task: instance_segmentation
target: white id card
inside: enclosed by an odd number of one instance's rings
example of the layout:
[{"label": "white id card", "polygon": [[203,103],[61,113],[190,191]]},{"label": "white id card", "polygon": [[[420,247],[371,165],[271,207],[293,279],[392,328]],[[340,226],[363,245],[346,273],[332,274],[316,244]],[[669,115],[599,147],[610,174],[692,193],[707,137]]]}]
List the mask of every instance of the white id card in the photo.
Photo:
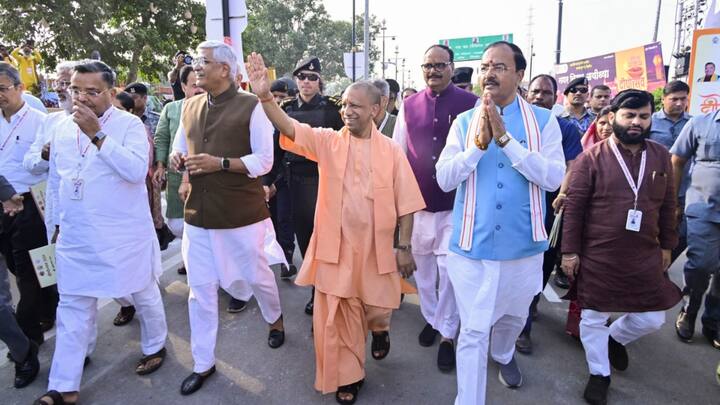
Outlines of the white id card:
[{"label": "white id card", "polygon": [[74,179],[72,182],[73,189],[72,190],[71,199],[76,200],[82,200],[83,196],[83,189],[84,183],[82,179]]},{"label": "white id card", "polygon": [[639,233],[642,219],[642,212],[638,210],[629,209],[626,224],[626,230],[637,232]]}]

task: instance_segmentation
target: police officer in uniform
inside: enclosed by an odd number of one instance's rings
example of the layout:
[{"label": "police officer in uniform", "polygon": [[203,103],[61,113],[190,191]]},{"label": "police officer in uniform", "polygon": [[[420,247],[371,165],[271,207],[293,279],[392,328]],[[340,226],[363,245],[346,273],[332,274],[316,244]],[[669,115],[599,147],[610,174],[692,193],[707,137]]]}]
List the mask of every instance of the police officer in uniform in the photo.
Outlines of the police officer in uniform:
[{"label": "police officer in uniform", "polygon": [[[271,172],[276,178],[281,175],[285,177],[289,189],[291,213],[294,231],[297,239],[301,254],[304,258],[313,230],[314,217],[318,187],[318,171],[317,164],[298,155],[277,149],[275,161],[280,163]],[[293,73],[298,89],[298,93],[296,97],[284,101],[279,105],[289,116],[312,127],[323,127],[338,130],[345,126],[340,115],[340,99],[322,95],[323,85],[321,75],[321,66],[318,57],[310,57],[297,63]],[[313,308],[312,294],[310,300],[304,309],[307,314],[312,314]]]}]

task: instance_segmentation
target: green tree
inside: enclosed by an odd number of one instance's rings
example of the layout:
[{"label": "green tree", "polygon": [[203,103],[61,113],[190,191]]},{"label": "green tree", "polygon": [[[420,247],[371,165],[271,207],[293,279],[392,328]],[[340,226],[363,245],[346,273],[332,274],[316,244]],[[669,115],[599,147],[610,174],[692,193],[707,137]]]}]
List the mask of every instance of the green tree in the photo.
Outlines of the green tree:
[{"label": "green tree", "polygon": [[[268,64],[275,67],[278,76],[290,74],[299,60],[311,55],[317,56],[321,60],[324,77],[331,80],[345,75],[343,67],[343,53],[351,50],[352,34],[352,25],[350,21],[332,21],[320,0],[248,0],[248,26],[243,35],[243,47],[245,52],[260,52]],[[358,50],[362,49],[363,35],[363,17],[358,15],[356,25]],[[375,17],[371,16],[371,35],[379,36],[380,26]],[[371,61],[377,59],[379,54],[378,46],[371,46]]]},{"label": "green tree", "polygon": [[104,61],[117,70],[121,81],[132,81],[139,79],[150,81],[164,80],[173,54],[179,49],[193,49],[205,36],[204,24],[205,10],[203,3],[192,0],[125,0],[121,1],[99,0],[33,0],[0,0],[0,41],[17,45],[29,38],[35,39],[37,48],[44,57],[43,69],[52,70],[58,61],[83,59],[89,57],[92,51],[97,50]]}]

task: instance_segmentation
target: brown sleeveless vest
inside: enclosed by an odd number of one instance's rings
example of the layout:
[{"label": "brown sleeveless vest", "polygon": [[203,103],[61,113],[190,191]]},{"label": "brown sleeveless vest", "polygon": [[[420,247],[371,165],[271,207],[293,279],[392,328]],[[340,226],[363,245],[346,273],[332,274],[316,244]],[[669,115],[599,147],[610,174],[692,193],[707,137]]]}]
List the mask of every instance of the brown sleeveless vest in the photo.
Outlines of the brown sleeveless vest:
[{"label": "brown sleeveless vest", "polygon": [[[182,123],[185,132],[189,156],[204,153],[218,157],[239,158],[251,153],[249,125],[252,113],[258,102],[257,96],[247,93],[239,93],[235,85],[212,100],[212,104],[208,104],[208,93],[187,99],[183,104]],[[184,218],[188,224],[208,229],[232,229],[256,223],[269,217],[269,213],[265,201],[265,197],[260,178],[251,178],[244,174],[220,171],[212,173],[190,176],[191,191],[185,205]],[[270,136],[273,134],[262,134],[262,136]]]}]

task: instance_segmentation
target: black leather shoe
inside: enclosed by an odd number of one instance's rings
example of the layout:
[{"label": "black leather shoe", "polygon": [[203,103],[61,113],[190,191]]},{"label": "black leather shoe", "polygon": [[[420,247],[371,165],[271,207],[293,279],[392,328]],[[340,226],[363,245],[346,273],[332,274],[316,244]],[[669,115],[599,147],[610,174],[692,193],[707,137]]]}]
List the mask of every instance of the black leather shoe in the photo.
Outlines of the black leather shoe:
[{"label": "black leather shoe", "polygon": [[433,328],[431,324],[427,323],[421,332],[418,337],[420,345],[426,347],[432,346],[434,343],[437,336],[439,332]]},{"label": "black leather shoe", "polygon": [[181,395],[189,395],[195,392],[201,388],[205,380],[215,373],[216,369],[214,366],[204,373],[196,373],[194,372],[183,381],[181,385]]},{"label": "black leather shoe", "polygon": [[531,354],[533,349],[532,342],[531,338],[529,333],[522,332],[516,341],[516,351],[523,354]]},{"label": "black leather shoe", "polygon": [[295,265],[290,264],[288,268],[284,263],[282,265],[281,263],[280,274],[280,278],[284,280],[286,280],[290,279],[297,274],[297,269]]},{"label": "black leather shoe", "polygon": [[554,284],[558,287],[562,289],[569,289],[570,285],[569,281],[566,275],[561,271],[556,271],[555,274],[554,280]]},{"label": "black leather shoe", "polygon": [[228,313],[237,313],[241,312],[246,309],[247,305],[247,301],[245,301],[237,299],[231,297],[231,298],[228,305],[227,310]]},{"label": "black leather shoe", "polygon": [[439,346],[437,361],[437,365],[440,371],[445,372],[451,372],[455,367],[456,362],[455,359],[455,353],[454,346],[452,341],[442,341]]},{"label": "black leather shoe", "polygon": [[677,335],[681,341],[688,343],[692,342],[692,340],[694,333],[695,323],[697,314],[690,314],[686,313],[682,308],[676,319],[675,328]]},{"label": "black leather shoe", "polygon": [[280,330],[273,329],[269,331],[268,342],[269,347],[274,348],[272,349],[278,348],[284,344],[285,336],[284,331]]},{"label": "black leather shoe", "polygon": [[627,370],[629,361],[627,352],[625,346],[615,340],[610,335],[608,347],[609,351],[609,359],[611,366],[617,370],[622,371]]},{"label": "black leather shoe", "polygon": [[584,391],[584,398],[590,405],[603,405],[607,404],[607,394],[611,380],[609,376],[607,377],[596,375],[591,375]]},{"label": "black leather shoe", "polygon": [[311,297],[311,298],[306,305],[304,309],[304,312],[308,315],[313,315],[314,303],[314,297]]},{"label": "black leather shoe", "polygon": [[717,330],[708,328],[704,326],[702,328],[702,333],[713,347],[717,349],[720,349],[720,335],[719,335]]},{"label": "black leather shoe", "polygon": [[38,347],[34,342],[30,341],[30,347],[27,355],[24,361],[15,363],[15,371],[14,388],[21,388],[25,387],[34,381],[39,371],[38,351]]},{"label": "black leather shoe", "polygon": [[127,307],[122,307],[114,319],[112,323],[116,326],[122,326],[127,324],[133,320],[136,310],[134,306],[129,306]]}]

